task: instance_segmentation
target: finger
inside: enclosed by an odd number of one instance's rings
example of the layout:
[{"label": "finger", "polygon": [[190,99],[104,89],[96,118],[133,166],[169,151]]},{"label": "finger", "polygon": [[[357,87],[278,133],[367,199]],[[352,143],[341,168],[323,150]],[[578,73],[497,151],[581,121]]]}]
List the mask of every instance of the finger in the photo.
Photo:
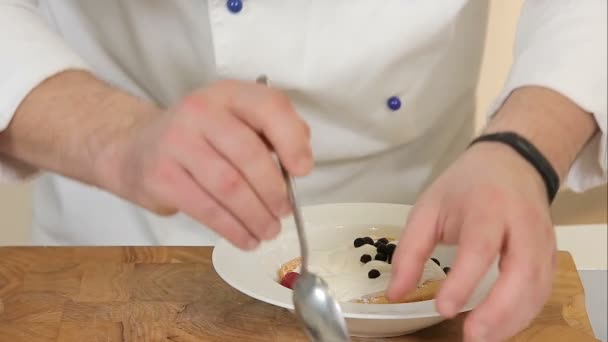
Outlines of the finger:
[{"label": "finger", "polygon": [[238,119],[227,114],[215,114],[213,117],[202,121],[200,127],[208,142],[238,170],[268,210],[276,217],[280,217],[289,213],[290,207],[288,200],[286,187],[277,164],[273,159],[271,153],[266,145],[254,131]]},{"label": "finger", "polygon": [[237,247],[245,250],[249,250],[253,249],[259,245],[259,241],[253,236],[249,232],[237,219],[224,208],[193,180],[187,171],[177,166],[168,169],[164,174],[161,195],[176,206],[181,211],[212,229],[225,238]]},{"label": "finger", "polygon": [[500,250],[504,235],[504,230],[502,222],[498,223],[484,211],[478,211],[465,217],[460,235],[458,251],[450,272],[436,298],[438,311],[445,317],[453,318],[466,303],[478,284],[498,255]]},{"label": "finger", "polygon": [[512,336],[527,326],[531,321],[541,310],[550,293],[552,277],[551,256],[541,257],[537,252],[546,254],[548,250],[543,243],[532,246],[537,242],[519,237],[517,239],[511,238],[508,242],[508,250],[501,261],[501,273],[494,287],[488,296],[468,317],[465,323],[465,337],[472,341],[482,340],[495,341],[501,341]]},{"label": "finger", "polygon": [[469,315],[465,323],[465,336],[467,341],[501,341],[512,336],[527,326],[532,319],[536,316],[542,307],[541,301],[543,297],[536,291],[531,289],[539,284],[529,284],[513,267],[508,267],[499,277],[488,298]]},{"label": "finger", "polygon": [[277,153],[279,158],[289,172],[297,176],[301,176],[310,172],[313,164],[313,158],[310,143],[310,131],[308,125],[299,117],[287,96],[278,90],[252,83],[238,88],[234,97],[230,103],[229,109],[233,112],[242,120],[266,138]]},{"label": "finger", "polygon": [[432,200],[425,201],[421,200],[412,210],[408,218],[405,229],[400,238],[397,248],[394,253],[393,258],[392,278],[386,293],[387,298],[392,301],[396,301],[403,297],[416,288],[418,282],[420,278],[426,262],[429,258],[434,248],[437,241],[437,221],[439,212],[437,203]]},{"label": "finger", "polygon": [[193,177],[200,186],[204,189],[245,226],[249,232],[259,240],[270,240],[278,235],[280,228],[280,223],[264,205],[254,192],[250,185],[236,169],[206,142],[201,139],[194,140],[187,144],[183,144],[182,150],[176,152],[176,157]]}]

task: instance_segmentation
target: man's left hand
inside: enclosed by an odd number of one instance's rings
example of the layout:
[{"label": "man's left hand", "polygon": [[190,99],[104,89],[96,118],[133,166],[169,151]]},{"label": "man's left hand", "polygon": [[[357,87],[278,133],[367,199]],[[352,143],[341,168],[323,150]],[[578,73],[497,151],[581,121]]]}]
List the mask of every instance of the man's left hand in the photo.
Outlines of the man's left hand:
[{"label": "man's left hand", "polygon": [[457,255],[450,272],[436,298],[438,311],[444,316],[450,318],[458,314],[470,297],[480,281],[495,261],[499,259],[500,274],[488,297],[466,318],[464,331],[465,341],[502,341],[523,330],[541,310],[550,293],[555,265],[556,242],[550,215],[547,193],[542,179],[532,166],[508,146],[487,142],[473,145],[423,193],[410,213],[404,232],[400,239],[393,261],[393,279],[387,293],[389,299],[398,300],[416,287],[424,266],[437,244],[458,245]]}]

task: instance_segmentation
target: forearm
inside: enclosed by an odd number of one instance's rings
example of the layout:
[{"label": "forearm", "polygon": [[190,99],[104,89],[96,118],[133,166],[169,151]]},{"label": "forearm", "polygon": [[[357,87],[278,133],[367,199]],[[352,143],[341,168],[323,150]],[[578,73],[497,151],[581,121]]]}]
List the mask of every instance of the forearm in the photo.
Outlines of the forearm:
[{"label": "forearm", "polygon": [[39,168],[48,170],[97,186],[104,186],[101,171],[111,165],[100,165],[102,161],[111,160],[107,155],[111,153],[113,144],[127,136],[132,126],[146,116],[156,115],[158,109],[154,106],[106,84],[85,71],[66,71],[48,79],[35,88],[24,100],[17,110],[8,128],[0,133],[0,153]]},{"label": "forearm", "polygon": [[597,125],[592,115],[586,112],[567,98],[558,93],[546,88],[536,87],[521,87],[512,93],[485,129],[485,133],[505,131],[514,131],[527,139],[539,149],[555,169],[562,181],[564,179],[577,155],[597,130]]}]

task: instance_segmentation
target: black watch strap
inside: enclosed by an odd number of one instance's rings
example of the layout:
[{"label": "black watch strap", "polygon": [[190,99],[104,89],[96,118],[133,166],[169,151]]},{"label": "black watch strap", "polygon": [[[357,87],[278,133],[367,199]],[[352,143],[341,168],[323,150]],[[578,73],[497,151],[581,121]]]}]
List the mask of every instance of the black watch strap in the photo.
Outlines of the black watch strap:
[{"label": "black watch strap", "polygon": [[555,170],[538,149],[527,140],[518,134],[511,132],[499,132],[497,133],[487,134],[478,137],[471,142],[470,146],[479,142],[497,142],[505,144],[509,146],[513,149],[531,164],[539,173],[546,185],[549,203],[552,203],[559,189],[560,183],[559,177]]}]

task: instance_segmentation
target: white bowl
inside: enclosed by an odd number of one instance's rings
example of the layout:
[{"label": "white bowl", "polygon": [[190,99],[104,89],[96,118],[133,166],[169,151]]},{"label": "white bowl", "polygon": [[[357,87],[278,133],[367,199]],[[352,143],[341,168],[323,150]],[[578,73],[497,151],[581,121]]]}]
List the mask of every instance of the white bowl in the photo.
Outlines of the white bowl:
[{"label": "white bowl", "polygon": [[[224,240],[218,243],[213,252],[213,264],[220,277],[231,286],[241,292],[258,300],[291,310],[293,310],[292,291],[280,285],[277,280],[277,272],[281,264],[299,255],[299,249],[293,219],[289,218],[283,221],[283,231],[276,240],[262,244],[257,250],[250,252],[241,251]],[[404,205],[369,203],[345,203],[303,207],[303,215],[311,248],[320,248],[351,242],[354,238],[369,235],[399,237],[410,207]],[[435,308],[435,300],[414,303],[398,304],[374,304],[340,303],[351,335],[363,337],[385,337],[403,335],[437,324],[443,320]],[[471,299],[462,311],[468,311],[475,307],[487,294],[498,276],[496,262],[479,285]],[[455,257],[456,247],[438,246],[432,255],[444,266],[450,266]]]}]

